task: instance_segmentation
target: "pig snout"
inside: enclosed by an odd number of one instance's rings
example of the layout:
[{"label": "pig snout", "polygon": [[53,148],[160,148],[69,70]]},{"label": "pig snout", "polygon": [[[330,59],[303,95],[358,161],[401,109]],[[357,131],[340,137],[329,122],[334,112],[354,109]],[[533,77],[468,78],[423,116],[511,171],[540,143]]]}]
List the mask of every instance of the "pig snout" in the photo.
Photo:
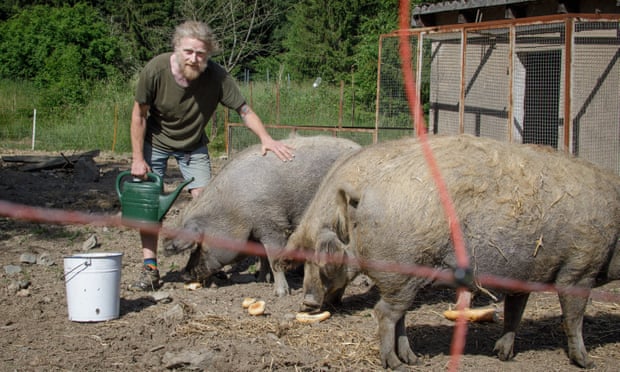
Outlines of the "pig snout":
[{"label": "pig snout", "polygon": [[308,312],[317,311],[321,309],[325,295],[325,289],[321,280],[320,270],[318,266],[311,262],[306,262],[304,266],[304,276],[303,283],[304,297],[301,306],[301,311]]},{"label": "pig snout", "polygon": [[305,312],[316,312],[320,310],[322,305],[313,294],[305,294],[304,298],[300,307],[300,311]]},{"label": "pig snout", "polygon": [[186,282],[191,282],[195,281],[199,282],[208,283],[211,279],[213,275],[218,272],[213,272],[209,270],[203,265],[199,264],[197,265],[193,265],[189,264],[182,270],[181,275],[182,280]]},{"label": "pig snout", "polygon": [[191,253],[187,263],[181,274],[184,281],[206,281],[213,273],[213,271],[209,269],[208,265],[205,259],[205,253],[200,245],[198,245]]},{"label": "pig snout", "polygon": [[193,266],[188,264],[181,272],[181,279],[186,282],[191,282],[195,281],[200,282],[208,282],[213,274],[200,265]]},{"label": "pig snout", "polygon": [[336,290],[336,291],[325,293],[322,295],[312,292],[306,292],[303,299],[301,306],[301,311],[308,312],[316,312],[320,310],[324,307],[336,307],[342,304],[342,296],[345,290]]}]

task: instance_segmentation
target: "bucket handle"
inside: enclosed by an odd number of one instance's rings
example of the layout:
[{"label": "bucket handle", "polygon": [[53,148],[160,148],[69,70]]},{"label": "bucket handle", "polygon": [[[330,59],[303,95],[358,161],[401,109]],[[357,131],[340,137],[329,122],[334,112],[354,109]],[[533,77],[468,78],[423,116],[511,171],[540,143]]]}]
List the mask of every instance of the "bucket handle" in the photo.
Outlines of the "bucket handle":
[{"label": "bucket handle", "polygon": [[[84,269],[80,271],[82,271],[89,267],[92,263],[92,259],[90,260],[86,260],[82,263],[74,267],[69,271],[68,272],[63,274],[61,277],[61,278],[64,282],[66,278],[75,271],[79,269],[82,266],[84,266]],[[75,275],[71,277],[71,278],[75,277]]]}]

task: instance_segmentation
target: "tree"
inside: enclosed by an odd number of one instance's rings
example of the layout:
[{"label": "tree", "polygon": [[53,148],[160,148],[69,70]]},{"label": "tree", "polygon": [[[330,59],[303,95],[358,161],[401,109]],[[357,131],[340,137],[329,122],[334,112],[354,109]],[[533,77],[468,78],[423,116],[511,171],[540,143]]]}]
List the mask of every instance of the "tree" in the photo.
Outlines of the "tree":
[{"label": "tree", "polygon": [[[284,41],[286,52],[284,59],[289,67],[301,78],[313,78],[319,76],[325,81],[336,82],[340,80],[351,81],[351,72],[366,69],[369,58],[374,57],[376,70],[376,53],[371,52],[372,48],[376,49],[380,33],[394,30],[397,24],[398,12],[398,0],[356,0],[343,2],[332,0],[304,0],[296,5],[293,11],[289,14],[287,36]],[[362,51],[363,55],[356,55]]]},{"label": "tree", "polygon": [[357,90],[356,95],[363,103],[369,107],[374,107],[376,101],[376,97],[378,66],[378,48],[380,35],[391,32],[397,29],[398,25],[398,14],[399,0],[377,0],[367,6],[367,11],[364,11],[359,31],[361,35],[359,43],[355,47],[354,51],[356,70],[356,82]]},{"label": "tree", "polygon": [[122,74],[123,56],[123,41],[110,35],[110,30],[98,11],[91,7],[83,4],[78,4],[72,7],[65,6],[56,8],[40,5],[27,8],[7,21],[0,24],[0,78],[33,80],[41,87],[53,92],[48,98],[56,100],[51,105],[85,102],[90,82],[97,80],[114,79]]},{"label": "tree", "polygon": [[260,56],[269,55],[280,50],[279,46],[271,43],[271,34],[282,18],[282,14],[289,6],[290,1],[282,0],[216,0],[208,2],[196,0],[184,0],[178,11],[184,19],[200,20],[210,25],[220,42],[222,51],[220,55],[215,57],[228,71],[233,71],[240,65]]},{"label": "tree", "polygon": [[175,26],[179,23],[181,18],[178,12],[178,0],[167,0],[153,1],[145,0],[123,1],[110,0],[100,5],[112,22],[111,26],[116,29],[116,34],[121,35],[130,43],[132,62],[131,68],[138,71],[144,63],[156,55],[171,49],[172,34]]},{"label": "tree", "polygon": [[285,61],[289,69],[299,77],[309,78],[321,76],[324,81],[333,82],[338,81],[343,73],[348,73],[353,65],[352,48],[357,41],[358,36],[354,30],[358,25],[359,17],[358,12],[360,0],[343,2],[332,0],[304,0],[295,6],[288,18],[289,26],[284,45],[286,49]]},{"label": "tree", "polygon": [[331,0],[304,0],[298,4],[289,16],[289,27],[284,43],[286,50],[283,60],[298,78],[313,79],[321,75],[322,80],[336,84],[341,80],[349,83],[355,78],[355,95],[369,106],[374,105],[376,91],[378,44],[380,34],[396,30],[398,17],[398,0],[359,0],[342,2]]}]

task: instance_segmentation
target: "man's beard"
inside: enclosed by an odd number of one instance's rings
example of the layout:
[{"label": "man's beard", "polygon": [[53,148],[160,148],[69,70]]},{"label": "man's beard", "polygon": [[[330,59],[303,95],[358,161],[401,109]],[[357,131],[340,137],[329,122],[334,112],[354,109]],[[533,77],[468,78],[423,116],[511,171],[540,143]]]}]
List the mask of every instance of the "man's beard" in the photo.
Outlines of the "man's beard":
[{"label": "man's beard", "polygon": [[206,65],[207,65],[206,61],[198,62],[194,65],[186,64],[182,56],[177,55],[176,59],[179,69],[186,80],[192,81],[198,78],[202,72],[206,69]]}]

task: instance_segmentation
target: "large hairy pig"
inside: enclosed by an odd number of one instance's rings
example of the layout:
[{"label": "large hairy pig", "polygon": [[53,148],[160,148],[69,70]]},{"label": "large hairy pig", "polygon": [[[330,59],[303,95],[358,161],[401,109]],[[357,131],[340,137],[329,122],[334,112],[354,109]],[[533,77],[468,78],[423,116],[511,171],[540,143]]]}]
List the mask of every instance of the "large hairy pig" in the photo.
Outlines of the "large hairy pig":
[{"label": "large hairy pig", "polygon": [[[289,289],[284,273],[268,263],[274,258],[274,253],[282,250],[324,175],[339,157],[360,148],[355,142],[346,139],[326,136],[298,137],[281,141],[294,148],[295,160],[284,163],[271,153],[262,157],[260,145],[252,146],[235,155],[208,184],[202,193],[184,213],[181,225],[184,229],[210,237],[240,242],[247,241],[259,242],[265,248],[266,254],[261,256],[259,279],[264,281],[271,265],[274,276],[275,292],[278,296],[287,295]],[[194,249],[184,270],[186,279],[204,281],[223,267],[246,257],[240,252],[211,245],[205,240],[199,243],[177,239],[164,242],[166,254],[177,253],[186,249]]]},{"label": "large hairy pig", "polygon": [[[597,168],[591,164],[554,151],[542,151],[532,146],[505,143],[468,136],[430,137],[429,142],[454,204],[474,275],[487,274],[527,281],[550,283],[562,287],[578,286],[588,289],[620,278],[620,177]],[[416,264],[441,269],[456,269],[456,260],[448,224],[419,143],[414,138],[367,147],[330,170],[310,204],[299,225],[288,241],[287,250],[304,250],[317,257],[305,262],[303,311],[315,311],[327,303],[339,300],[347,284],[360,272],[368,274],[382,295],[375,307],[380,340],[380,354],[383,366],[397,369],[417,361],[406,334],[404,317],[420,287],[433,283],[433,279],[374,269],[369,265],[345,265],[348,259]],[[593,366],[583,343],[582,324],[587,298],[568,295],[560,291],[559,296],[568,343],[568,355],[573,362],[582,367]],[[515,334],[529,294],[505,291],[505,317],[503,334],[494,346],[501,360],[512,359]]]}]

